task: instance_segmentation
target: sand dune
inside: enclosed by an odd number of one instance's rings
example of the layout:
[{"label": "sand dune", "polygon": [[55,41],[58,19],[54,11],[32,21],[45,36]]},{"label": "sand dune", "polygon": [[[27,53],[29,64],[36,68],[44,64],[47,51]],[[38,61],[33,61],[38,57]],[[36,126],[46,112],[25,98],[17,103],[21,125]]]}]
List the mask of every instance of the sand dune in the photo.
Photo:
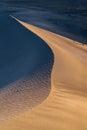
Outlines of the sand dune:
[{"label": "sand dune", "polygon": [[41,38],[50,46],[53,51],[54,55],[54,64],[52,73],[51,78],[51,82],[52,86],[50,94],[48,98],[40,105],[36,107],[29,111],[28,111],[21,115],[0,123],[0,129],[3,130],[54,130],[87,130],[87,59],[87,46],[83,46],[79,43],[75,41],[69,39],[58,35],[48,31],[44,30],[28,24],[17,19],[16,20],[25,27],[33,32]]},{"label": "sand dune", "polygon": [[[2,32],[0,34],[1,38],[0,39],[0,61],[1,59],[0,66],[0,121],[5,120],[19,114],[24,112],[41,103],[47,98],[50,92],[51,88],[51,74],[53,62],[53,55],[52,51],[46,43],[36,35],[29,31],[20,24],[5,13],[6,14],[3,14],[2,17],[0,13],[1,22],[0,20],[0,28],[1,28]],[[7,23],[7,28],[2,29],[1,27],[5,26]],[[44,52],[45,49],[45,54]]]}]

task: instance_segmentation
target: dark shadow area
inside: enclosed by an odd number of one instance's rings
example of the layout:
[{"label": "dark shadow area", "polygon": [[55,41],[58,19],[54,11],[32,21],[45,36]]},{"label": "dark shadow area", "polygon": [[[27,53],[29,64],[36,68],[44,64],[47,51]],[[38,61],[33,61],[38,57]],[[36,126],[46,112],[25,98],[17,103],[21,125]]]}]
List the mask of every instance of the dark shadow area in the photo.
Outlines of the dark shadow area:
[{"label": "dark shadow area", "polygon": [[[9,16],[8,13],[2,12],[0,12],[0,88],[2,88],[17,80],[18,80],[26,76],[27,75],[29,75],[36,71],[45,64],[52,60],[52,64],[53,62],[53,54],[51,50],[43,40],[42,40],[37,36],[25,28],[16,21]],[[52,69],[51,67],[50,69]]]}]

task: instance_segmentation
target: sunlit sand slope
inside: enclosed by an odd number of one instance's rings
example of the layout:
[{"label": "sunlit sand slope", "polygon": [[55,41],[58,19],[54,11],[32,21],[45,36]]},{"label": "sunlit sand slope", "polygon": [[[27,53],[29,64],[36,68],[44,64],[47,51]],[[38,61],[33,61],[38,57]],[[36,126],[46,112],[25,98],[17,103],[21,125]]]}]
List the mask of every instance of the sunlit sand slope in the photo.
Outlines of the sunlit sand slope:
[{"label": "sunlit sand slope", "polygon": [[47,31],[28,24],[24,22],[18,20],[22,25],[33,32],[40,37],[52,48],[54,55],[54,65],[52,73],[51,80],[52,87],[51,92],[48,98],[40,105],[25,113],[24,114],[4,122],[0,122],[0,129],[3,130],[54,130],[87,130],[87,46],[82,46],[81,44],[69,39],[63,37],[53,33]]}]

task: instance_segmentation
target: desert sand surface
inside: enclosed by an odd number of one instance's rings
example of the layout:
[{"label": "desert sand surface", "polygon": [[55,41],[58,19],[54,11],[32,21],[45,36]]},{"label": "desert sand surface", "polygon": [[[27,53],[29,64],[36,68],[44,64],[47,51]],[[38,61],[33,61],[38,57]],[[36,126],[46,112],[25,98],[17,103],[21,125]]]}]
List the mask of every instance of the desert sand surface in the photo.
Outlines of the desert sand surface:
[{"label": "desert sand surface", "polygon": [[77,42],[64,37],[45,30],[26,23],[17,19],[16,18],[17,21],[29,30],[36,34],[46,42],[52,50],[54,54],[54,64],[53,69],[51,75],[51,91],[47,99],[39,105],[35,107],[31,108],[33,109],[26,112],[22,114],[5,121],[0,122],[0,130],[87,130],[87,46]]}]

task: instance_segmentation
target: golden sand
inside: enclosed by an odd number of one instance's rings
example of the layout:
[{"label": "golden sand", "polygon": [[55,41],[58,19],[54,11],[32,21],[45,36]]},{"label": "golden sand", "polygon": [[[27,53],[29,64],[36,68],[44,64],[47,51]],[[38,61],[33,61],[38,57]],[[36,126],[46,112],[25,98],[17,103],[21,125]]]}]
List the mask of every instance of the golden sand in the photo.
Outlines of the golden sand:
[{"label": "golden sand", "polygon": [[54,64],[51,79],[51,92],[48,98],[41,104],[26,112],[21,115],[0,123],[0,130],[87,130],[87,46],[82,46],[82,44],[64,37],[58,35],[53,33],[28,24],[24,22],[20,21],[16,19],[17,21],[25,27],[33,32],[41,38],[49,45],[52,50],[54,54]]}]

